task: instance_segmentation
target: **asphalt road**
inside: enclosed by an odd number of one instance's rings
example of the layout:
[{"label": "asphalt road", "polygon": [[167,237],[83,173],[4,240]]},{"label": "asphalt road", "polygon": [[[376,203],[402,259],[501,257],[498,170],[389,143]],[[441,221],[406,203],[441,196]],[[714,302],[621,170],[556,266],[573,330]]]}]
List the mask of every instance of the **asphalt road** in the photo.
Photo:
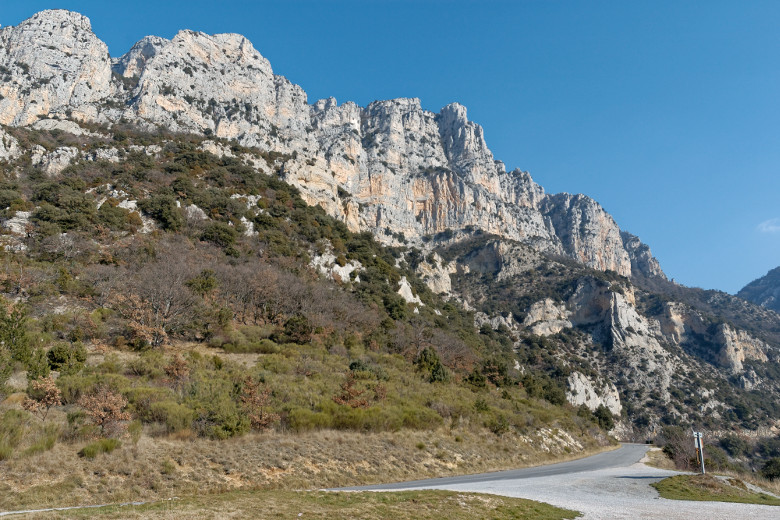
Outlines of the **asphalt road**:
[{"label": "asphalt road", "polygon": [[780,520],[780,507],[734,503],[682,501],[662,499],[650,484],[679,472],[650,467],[640,462],[649,447],[645,445],[625,444],[616,450],[569,462],[517,470],[351,488],[345,490],[391,491],[423,488],[482,493],[531,499],[578,511],[582,514],[581,520],[686,520],[695,519],[718,520]]},{"label": "asphalt road", "polygon": [[567,462],[521,469],[497,472],[411,481],[368,486],[342,488],[338,489],[351,491],[366,490],[386,491],[421,488],[437,488],[445,486],[477,484],[552,476],[628,466],[638,462],[648,450],[649,446],[642,444],[622,444],[620,448],[588,457]]}]

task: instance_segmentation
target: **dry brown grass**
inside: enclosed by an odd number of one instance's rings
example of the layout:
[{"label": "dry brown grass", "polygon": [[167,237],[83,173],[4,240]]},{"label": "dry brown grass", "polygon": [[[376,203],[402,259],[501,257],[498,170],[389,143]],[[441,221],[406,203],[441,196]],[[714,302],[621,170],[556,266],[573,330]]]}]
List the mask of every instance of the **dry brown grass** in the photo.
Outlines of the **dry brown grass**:
[{"label": "dry brown grass", "polygon": [[193,438],[178,439],[143,436],[136,447],[127,439],[115,452],[88,460],[76,456],[81,444],[58,444],[49,452],[30,457],[9,460],[2,463],[3,480],[0,484],[0,510],[152,500],[203,493],[218,493],[241,489],[317,489],[472,473],[522,467],[583,456],[604,449],[596,446],[579,451],[562,449],[543,451],[541,438],[511,436],[497,437],[482,430],[455,430],[441,429],[437,431],[405,431],[394,433],[361,433],[338,431],[318,431],[301,434],[271,432],[222,441]]},{"label": "dry brown grass", "polygon": [[182,518],[194,519],[229,518],[325,518],[334,519],[359,518],[369,520],[387,519],[400,520],[434,519],[469,520],[476,518],[490,518],[494,520],[555,520],[575,518],[579,513],[528,500],[469,493],[441,491],[414,491],[387,493],[346,493],[259,491],[237,491],[216,495],[200,496],[136,506],[111,507],[25,515],[24,518],[77,518],[90,517],[132,519],[163,519],[178,520]]},{"label": "dry brown grass", "polygon": [[641,461],[642,462],[650,466],[662,469],[672,470],[676,470],[674,463],[666,456],[660,448],[654,447],[649,450]]}]

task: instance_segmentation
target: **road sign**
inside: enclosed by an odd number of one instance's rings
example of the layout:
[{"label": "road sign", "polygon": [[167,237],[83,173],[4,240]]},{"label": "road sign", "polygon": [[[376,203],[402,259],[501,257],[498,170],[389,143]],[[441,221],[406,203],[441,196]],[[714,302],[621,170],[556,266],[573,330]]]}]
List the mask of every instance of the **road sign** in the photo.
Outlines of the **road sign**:
[{"label": "road sign", "polygon": [[700,432],[695,432],[694,430],[693,434],[695,442],[696,452],[697,459],[700,464],[701,474],[705,474],[705,470],[703,448],[703,434]]}]

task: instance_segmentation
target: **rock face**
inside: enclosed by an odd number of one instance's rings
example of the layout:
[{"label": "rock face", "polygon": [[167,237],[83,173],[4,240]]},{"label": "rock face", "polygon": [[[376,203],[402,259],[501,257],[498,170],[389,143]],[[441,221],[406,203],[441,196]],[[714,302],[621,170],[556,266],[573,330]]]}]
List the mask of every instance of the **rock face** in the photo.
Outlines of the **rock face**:
[{"label": "rock face", "polygon": [[547,197],[541,208],[544,215],[550,219],[566,251],[572,256],[586,265],[601,270],[611,270],[625,276],[630,276],[632,267],[629,255],[623,246],[619,228],[610,215],[593,200],[583,195],[570,195],[565,193]]},{"label": "rock face", "polygon": [[436,113],[423,110],[418,99],[379,100],[364,108],[348,102],[341,105],[331,98],[309,105],[304,90],[272,72],[271,64],[242,36],[235,34],[210,35],[183,30],[171,40],[151,36],[140,40],[126,55],[112,61],[105,45],[92,32],[88,18],[62,9],[40,12],[18,26],[0,29],[0,45],[6,52],[0,56],[3,78],[0,88],[0,125],[31,125],[41,116],[68,115],[75,119],[110,124],[121,119],[148,127],[162,126],[170,130],[209,134],[279,154],[284,158],[279,174],[300,189],[305,199],[344,221],[353,230],[370,230],[387,243],[397,244],[401,238],[424,248],[423,238],[439,234],[457,239],[463,230],[476,229],[531,245],[539,251],[569,256],[591,267],[630,276],[633,271],[654,275],[663,275],[646,247],[636,240],[625,241],[613,219],[593,200],[581,195],[546,195],[525,171],[509,171],[489,152],[482,127],[468,120],[466,108],[454,102]]},{"label": "rock face", "polygon": [[568,319],[572,313],[568,310],[564,304],[556,302],[550,298],[546,298],[531,305],[529,309],[528,313],[523,322],[523,326],[533,334],[537,335],[546,336],[556,334],[562,330],[574,327],[573,323]]},{"label": "rock face", "polygon": [[12,160],[18,157],[21,153],[17,140],[12,136],[0,128],[0,160]]},{"label": "rock face", "polygon": [[155,36],[147,36],[138,42],[124,55],[120,58],[112,61],[112,70],[123,77],[128,78],[140,77],[144,70],[148,60],[157,54],[162,47],[169,43],[169,40]]},{"label": "rock face", "polygon": [[591,411],[595,411],[601,405],[605,406],[613,415],[620,416],[622,408],[618,391],[614,384],[604,384],[599,388],[588,378],[583,374],[579,372],[573,372],[569,377],[567,381],[568,385],[568,390],[566,394],[567,401],[574,406],[579,406],[583,404],[588,407]]},{"label": "rock face", "polygon": [[780,267],[770,270],[765,276],[749,283],[737,293],[737,296],[767,308],[780,312]]},{"label": "rock face", "polygon": [[717,328],[716,340],[721,346],[721,350],[719,353],[719,359],[720,363],[734,372],[739,373],[743,371],[743,362],[747,360],[756,360],[764,362],[769,361],[766,353],[769,349],[768,345],[762,341],[754,338],[744,331],[737,330],[726,324],[722,324]]},{"label": "rock face", "polygon": [[62,10],[42,11],[17,26],[0,28],[0,46],[4,51],[0,56],[0,124],[11,125],[27,125],[33,123],[38,117],[70,111],[74,117],[93,119],[97,117],[97,109],[89,104],[103,100],[112,93],[110,59],[107,46],[92,33],[89,19],[79,14]]}]

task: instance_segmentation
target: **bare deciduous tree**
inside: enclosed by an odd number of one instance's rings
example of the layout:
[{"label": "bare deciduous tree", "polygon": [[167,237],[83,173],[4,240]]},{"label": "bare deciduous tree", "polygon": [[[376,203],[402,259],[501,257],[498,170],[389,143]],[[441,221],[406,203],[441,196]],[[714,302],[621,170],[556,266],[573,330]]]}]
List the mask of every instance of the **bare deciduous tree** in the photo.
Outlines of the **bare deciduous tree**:
[{"label": "bare deciduous tree", "polygon": [[105,434],[114,434],[120,431],[122,422],[130,420],[131,417],[129,413],[123,411],[127,404],[127,399],[120,394],[111,390],[108,386],[100,385],[91,392],[86,394],[82,395],[77,404],[83,408],[87,414],[101,430]]},{"label": "bare deciduous tree", "polygon": [[61,392],[52,376],[51,375],[45,378],[42,377],[30,383],[31,393],[22,403],[22,407],[29,412],[38,416],[44,423],[51,408],[62,404],[61,397]]}]

